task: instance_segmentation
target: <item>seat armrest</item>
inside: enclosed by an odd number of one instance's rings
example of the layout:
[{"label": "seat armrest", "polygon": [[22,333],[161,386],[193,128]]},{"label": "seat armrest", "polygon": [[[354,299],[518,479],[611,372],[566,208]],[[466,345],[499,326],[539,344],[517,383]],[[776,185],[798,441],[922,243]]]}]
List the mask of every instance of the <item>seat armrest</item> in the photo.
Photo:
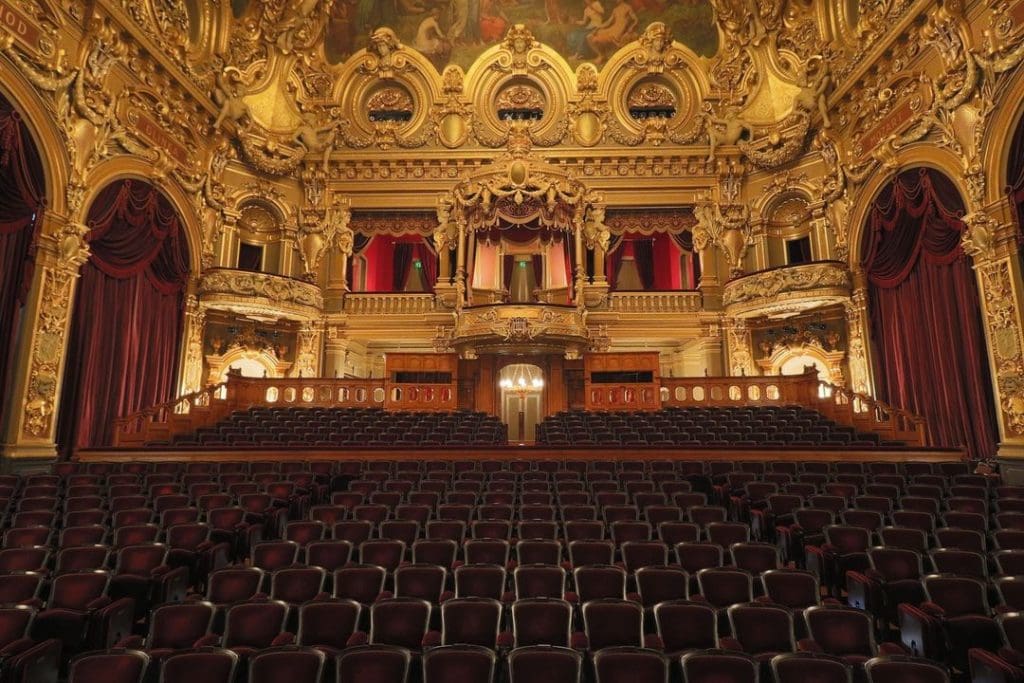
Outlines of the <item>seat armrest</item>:
[{"label": "seat armrest", "polygon": [[273,639],[272,644],[274,647],[293,644],[295,640],[295,635],[289,632],[283,632]]},{"label": "seat armrest", "polygon": [[219,635],[210,633],[202,637],[195,642],[193,648],[211,647],[215,647],[220,644],[221,638]]},{"label": "seat armrest", "polygon": [[824,652],[823,648],[815,641],[809,638],[805,638],[798,641],[797,647],[798,651],[805,652],[820,653]]},{"label": "seat armrest", "polygon": [[744,649],[740,642],[734,638],[730,637],[721,637],[719,640],[719,649],[743,652]]}]

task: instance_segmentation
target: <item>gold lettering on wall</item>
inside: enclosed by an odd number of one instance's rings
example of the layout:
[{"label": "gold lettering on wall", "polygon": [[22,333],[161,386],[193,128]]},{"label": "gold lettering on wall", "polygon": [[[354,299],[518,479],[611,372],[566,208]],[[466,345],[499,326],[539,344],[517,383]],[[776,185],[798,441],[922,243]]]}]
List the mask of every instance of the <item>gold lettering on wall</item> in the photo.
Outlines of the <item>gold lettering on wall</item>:
[{"label": "gold lettering on wall", "polygon": [[904,101],[896,107],[876,124],[865,132],[858,141],[856,151],[858,160],[865,160],[877,146],[887,138],[903,129],[917,114],[914,107],[910,101]]},{"label": "gold lettering on wall", "polygon": [[0,0],[0,27],[7,31],[26,46],[34,50],[40,49],[40,41],[43,33],[18,11],[5,2]]},{"label": "gold lettering on wall", "polygon": [[155,146],[160,148],[180,165],[186,165],[188,161],[188,150],[147,115],[137,110],[131,110],[128,114],[128,120],[135,128],[137,132]]}]

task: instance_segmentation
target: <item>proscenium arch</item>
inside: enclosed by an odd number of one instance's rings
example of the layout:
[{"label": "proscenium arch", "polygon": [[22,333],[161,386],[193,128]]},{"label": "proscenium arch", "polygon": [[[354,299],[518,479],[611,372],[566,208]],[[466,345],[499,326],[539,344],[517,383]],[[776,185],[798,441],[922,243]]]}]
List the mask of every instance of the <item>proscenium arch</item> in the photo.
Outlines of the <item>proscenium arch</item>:
[{"label": "proscenium arch", "polygon": [[[18,69],[12,67],[6,57],[0,57],[0,92],[15,108],[22,118],[39,153],[44,179],[44,195],[46,202],[46,212],[65,217],[67,213],[66,193],[62,190],[68,186],[70,163],[62,136],[37,90],[27,82]],[[44,220],[42,230],[46,229],[48,223]]]},{"label": "proscenium arch", "polygon": [[852,272],[860,272],[861,266],[863,237],[871,208],[883,187],[903,172],[915,168],[929,168],[940,172],[956,187],[960,200],[966,211],[972,210],[967,201],[968,193],[962,174],[962,160],[949,150],[938,148],[929,143],[921,142],[905,147],[896,153],[897,165],[891,168],[880,167],[861,185],[848,219],[849,230],[848,235],[849,255],[848,266]]},{"label": "proscenium arch", "polygon": [[201,261],[203,241],[201,227],[201,219],[195,210],[189,196],[180,185],[165,178],[161,181],[156,179],[160,177],[152,165],[144,160],[132,157],[116,157],[100,163],[89,176],[87,183],[88,191],[82,204],[81,214],[72,219],[84,224],[95,200],[99,193],[112,183],[126,179],[139,180],[152,186],[166,198],[176,212],[184,230],[188,251],[190,279],[196,279],[203,269]]}]

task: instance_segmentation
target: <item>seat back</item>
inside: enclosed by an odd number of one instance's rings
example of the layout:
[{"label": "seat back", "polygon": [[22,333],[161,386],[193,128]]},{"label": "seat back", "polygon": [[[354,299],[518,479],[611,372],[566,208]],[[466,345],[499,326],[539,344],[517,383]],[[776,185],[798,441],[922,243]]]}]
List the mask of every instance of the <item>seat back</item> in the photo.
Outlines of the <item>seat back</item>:
[{"label": "seat back", "polygon": [[249,662],[249,683],[278,683],[286,680],[292,683],[320,683],[325,663],[325,654],[318,649],[290,646],[262,650],[254,655]]},{"label": "seat back", "polygon": [[571,634],[573,610],[571,604],[565,601],[546,598],[527,598],[514,601],[512,607],[512,619],[515,647],[540,645],[568,647],[571,641]]},{"label": "seat back", "polygon": [[180,650],[189,648],[201,638],[210,633],[216,612],[215,606],[208,602],[195,602],[168,604],[156,608],[151,615],[147,645],[149,649],[165,649]]},{"label": "seat back", "polygon": [[238,654],[226,649],[206,648],[199,650],[176,653],[161,662],[160,683],[177,683],[181,681],[189,681],[199,683],[233,683],[239,659]]},{"label": "seat back", "polygon": [[682,600],[660,602],[653,608],[657,632],[663,643],[666,653],[673,654],[685,651],[713,648],[718,647],[718,618],[717,611],[707,603]]},{"label": "seat back", "polygon": [[641,647],[643,643],[643,608],[636,602],[611,598],[601,598],[583,603],[582,611],[585,630],[591,650],[596,651],[606,647],[621,646],[630,646]]},{"label": "seat back", "polygon": [[224,646],[229,648],[244,647],[263,649],[271,647],[276,637],[283,633],[288,613],[288,605],[280,601],[261,601],[236,604],[227,610],[223,641]]},{"label": "seat back", "polygon": [[755,660],[745,654],[725,651],[705,651],[691,653],[683,656],[680,661],[687,683],[758,683],[759,677],[759,665]]},{"label": "seat back", "polygon": [[578,652],[566,647],[540,646],[518,647],[509,653],[507,660],[509,683],[580,683],[583,665],[583,656]]},{"label": "seat back", "polygon": [[141,683],[146,673],[150,660],[149,656],[143,652],[131,650],[120,650],[105,652],[91,652],[80,655],[72,660],[69,666],[68,683]]},{"label": "seat back", "polygon": [[336,659],[336,680],[348,683],[406,683],[409,678],[412,656],[408,649],[395,646],[379,645],[368,645],[347,648]]},{"label": "seat back", "polygon": [[728,608],[728,616],[734,638],[739,641],[746,653],[755,655],[771,652],[777,653],[795,651],[796,643],[792,613],[786,609],[755,603],[734,605]]},{"label": "seat back", "polygon": [[350,636],[357,630],[362,612],[362,606],[354,600],[335,599],[331,600],[308,602],[299,608],[297,641],[299,645],[310,647],[327,647],[336,650],[344,649]]},{"label": "seat back", "polygon": [[442,641],[443,645],[466,644],[476,645],[492,649],[496,649],[503,611],[501,603],[490,598],[455,598],[446,601],[441,607]]},{"label": "seat back", "polygon": [[380,644],[395,645],[416,650],[421,648],[423,639],[428,630],[431,611],[431,604],[425,601],[413,598],[387,598],[376,602],[371,606],[369,640],[371,644]]},{"label": "seat back", "polygon": [[610,647],[595,653],[593,660],[596,683],[624,683],[628,682],[643,683],[667,683],[669,676],[669,661],[658,651],[636,647]]},{"label": "seat back", "polygon": [[867,612],[851,608],[827,606],[808,607],[804,612],[809,635],[822,649],[825,653],[836,656],[844,656],[853,655],[865,657],[875,656],[877,650],[875,642],[872,618]]}]

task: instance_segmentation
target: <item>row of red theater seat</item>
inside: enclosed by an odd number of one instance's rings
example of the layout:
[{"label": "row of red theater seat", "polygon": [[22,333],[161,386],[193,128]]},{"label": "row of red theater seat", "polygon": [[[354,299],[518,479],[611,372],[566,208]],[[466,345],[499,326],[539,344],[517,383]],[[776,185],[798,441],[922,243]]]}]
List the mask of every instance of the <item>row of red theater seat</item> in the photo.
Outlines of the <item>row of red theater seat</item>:
[{"label": "row of red theater seat", "polygon": [[[592,679],[596,683],[664,683],[675,666],[684,683],[759,683],[762,665],[755,659],[736,652],[721,650],[696,651],[672,661],[656,650],[632,647],[605,648],[588,660],[569,648],[519,647],[501,659],[489,650],[465,644],[433,648],[414,663],[413,655],[399,647],[365,646],[348,649],[334,663],[337,683],[405,683],[413,679],[425,683],[574,683]],[[276,683],[286,679],[294,683],[317,683],[323,679],[326,657],[319,651],[308,648],[282,647],[261,650],[251,659],[249,683]],[[85,654],[72,662],[72,683],[140,683],[153,666],[146,654],[128,649]],[[207,648],[177,655],[164,661],[159,668],[162,683],[193,683],[199,675],[204,683],[232,683],[236,680],[237,658],[231,651]],[[840,660],[806,652],[773,656],[768,665],[773,679],[778,683],[843,683],[850,680],[850,668]],[[949,683],[948,673],[939,664],[895,655],[871,658],[864,666],[868,683]]]},{"label": "row of red theater seat", "polygon": [[212,426],[200,428],[193,433],[177,435],[169,442],[152,442],[151,446],[283,447],[304,446],[413,446],[422,444],[437,445],[495,445],[507,443],[507,426],[496,416],[471,411],[430,412],[387,411],[345,408],[313,408],[292,407],[281,409],[254,408],[236,412]]},{"label": "row of red theater seat", "polygon": [[[744,492],[737,492],[737,490],[734,490],[730,488],[728,491],[729,496],[730,500],[735,497],[733,496],[736,494],[740,494]],[[742,506],[733,508],[734,507],[730,506],[730,512],[734,510],[738,511],[742,509]],[[728,482],[728,477],[726,477],[720,484],[720,485],[729,483]],[[288,506],[283,506],[286,508],[291,508],[291,505],[286,505]],[[622,546],[624,544],[616,544],[618,545]],[[602,479],[597,479],[598,481]],[[614,546],[615,544],[611,544]],[[394,471],[397,472],[397,470]],[[256,525],[259,526],[259,524]]]}]

